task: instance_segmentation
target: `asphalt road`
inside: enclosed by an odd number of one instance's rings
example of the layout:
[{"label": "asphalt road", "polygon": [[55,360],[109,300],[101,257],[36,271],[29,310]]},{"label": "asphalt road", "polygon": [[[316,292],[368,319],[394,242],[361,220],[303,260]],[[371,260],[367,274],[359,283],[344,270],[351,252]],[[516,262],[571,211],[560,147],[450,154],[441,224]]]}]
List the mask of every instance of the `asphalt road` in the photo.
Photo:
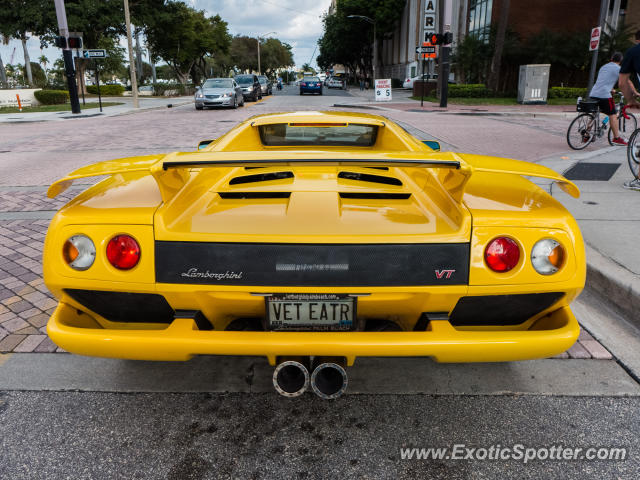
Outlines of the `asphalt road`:
[{"label": "asphalt road", "polygon": [[[0,477],[13,479],[66,478],[204,479],[221,478],[319,478],[440,478],[449,480],[471,478],[572,479],[595,478],[639,478],[640,465],[638,433],[640,429],[640,398],[499,397],[417,396],[366,395],[345,397],[333,403],[314,398],[283,399],[275,394],[123,394],[14,392],[0,394]],[[529,462],[494,460],[401,460],[400,448],[449,447],[462,443],[468,448],[511,447],[521,443],[524,447],[627,447],[629,457],[625,460],[580,461],[534,460]]]}]

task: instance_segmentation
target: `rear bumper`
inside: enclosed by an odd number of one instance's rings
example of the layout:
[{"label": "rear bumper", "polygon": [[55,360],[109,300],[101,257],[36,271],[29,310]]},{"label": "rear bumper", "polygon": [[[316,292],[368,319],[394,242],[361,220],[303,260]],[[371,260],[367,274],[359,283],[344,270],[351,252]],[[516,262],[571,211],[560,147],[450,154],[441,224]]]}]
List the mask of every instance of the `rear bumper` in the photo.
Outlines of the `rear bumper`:
[{"label": "rear bumper", "polygon": [[351,365],[357,356],[429,356],[440,362],[486,362],[523,360],[548,357],[566,351],[576,340],[579,333],[579,326],[569,307],[562,307],[537,321],[530,330],[507,330],[477,331],[456,329],[446,321],[432,321],[427,331],[411,332],[273,332],[237,331],[199,331],[192,319],[176,319],[167,328],[154,330],[86,328],[86,315],[81,319],[76,308],[60,301],[47,326],[48,334],[55,343],[69,352],[92,356],[146,360],[185,361],[196,355],[238,355],[267,356],[272,364],[278,356],[344,356]]}]

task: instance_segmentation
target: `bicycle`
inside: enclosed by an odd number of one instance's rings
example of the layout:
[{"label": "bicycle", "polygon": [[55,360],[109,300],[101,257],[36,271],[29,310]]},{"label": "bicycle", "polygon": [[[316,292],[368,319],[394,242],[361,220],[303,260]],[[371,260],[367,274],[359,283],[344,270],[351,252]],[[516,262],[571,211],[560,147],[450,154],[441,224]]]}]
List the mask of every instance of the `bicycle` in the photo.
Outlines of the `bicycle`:
[{"label": "bicycle", "polygon": [[[628,106],[624,104],[624,96],[622,92],[618,92],[619,97],[618,106],[618,123],[619,135],[629,132],[631,134],[637,130],[637,118],[632,114],[627,112]],[[608,134],[608,143],[613,146],[613,131],[610,127]]]},{"label": "bicycle", "polygon": [[633,175],[635,181],[640,180],[640,129],[636,129],[629,138],[627,148],[627,158],[629,167]]},{"label": "bicycle", "polygon": [[[576,107],[577,111],[582,113],[575,118],[570,125],[567,132],[567,141],[570,147],[575,150],[579,150],[583,149],[598,138],[602,137],[607,129],[606,121],[600,122],[600,111],[597,100],[585,100],[579,99]],[[619,92],[620,99],[618,103],[620,109],[618,117],[619,133],[632,132],[636,130],[637,126],[637,120],[634,115],[627,113],[627,107],[624,103],[624,96]],[[609,144],[613,146],[613,132],[609,127],[608,138]]]},{"label": "bicycle", "polygon": [[603,137],[607,125],[602,124],[600,120],[600,112],[598,102],[594,100],[584,100],[579,97],[576,107],[576,111],[581,112],[571,123],[567,132],[567,140],[569,147],[575,150],[580,150],[585,148],[597,138]]}]

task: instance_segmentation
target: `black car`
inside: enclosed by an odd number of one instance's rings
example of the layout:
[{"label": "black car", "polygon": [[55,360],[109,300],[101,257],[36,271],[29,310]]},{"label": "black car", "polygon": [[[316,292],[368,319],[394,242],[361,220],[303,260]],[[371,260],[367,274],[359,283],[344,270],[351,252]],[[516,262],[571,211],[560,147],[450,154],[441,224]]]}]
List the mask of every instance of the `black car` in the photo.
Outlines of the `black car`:
[{"label": "black car", "polygon": [[257,76],[253,74],[244,74],[235,76],[235,80],[242,88],[243,96],[245,100],[257,101],[257,100],[262,98],[262,91],[260,83]]}]

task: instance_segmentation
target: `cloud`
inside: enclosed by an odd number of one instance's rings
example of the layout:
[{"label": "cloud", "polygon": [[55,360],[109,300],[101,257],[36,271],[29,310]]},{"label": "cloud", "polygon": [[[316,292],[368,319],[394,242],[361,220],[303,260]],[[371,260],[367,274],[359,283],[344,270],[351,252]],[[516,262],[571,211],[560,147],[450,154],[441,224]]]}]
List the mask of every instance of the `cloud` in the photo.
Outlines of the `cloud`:
[{"label": "cloud", "polygon": [[[274,32],[270,36],[292,45],[295,63],[299,66],[310,61],[314,52],[318,40],[322,34],[322,17],[328,10],[331,0],[238,0],[234,1],[206,0],[191,0],[194,8],[204,10],[210,15],[219,14],[228,24],[229,31],[233,34],[253,36],[263,35],[269,32]],[[312,64],[316,62],[314,57]]]}]

